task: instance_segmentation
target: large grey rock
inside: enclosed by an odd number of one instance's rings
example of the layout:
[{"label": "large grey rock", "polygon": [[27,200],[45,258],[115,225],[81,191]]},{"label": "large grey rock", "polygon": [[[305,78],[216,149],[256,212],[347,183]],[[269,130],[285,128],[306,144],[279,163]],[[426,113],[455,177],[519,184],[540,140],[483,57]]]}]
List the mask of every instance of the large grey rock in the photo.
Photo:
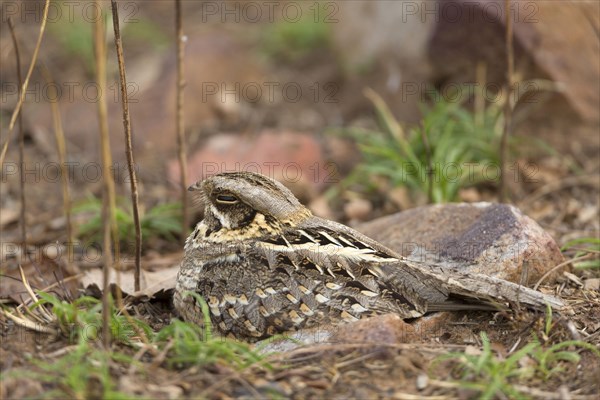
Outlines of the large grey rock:
[{"label": "large grey rock", "polygon": [[506,204],[473,203],[469,204],[451,204],[424,206],[377,219],[359,226],[358,230],[412,260],[427,264],[431,263],[457,269],[463,272],[479,273],[527,285],[534,283],[547,271],[563,261],[563,257],[554,239],[534,221],[520,212],[516,207]]}]

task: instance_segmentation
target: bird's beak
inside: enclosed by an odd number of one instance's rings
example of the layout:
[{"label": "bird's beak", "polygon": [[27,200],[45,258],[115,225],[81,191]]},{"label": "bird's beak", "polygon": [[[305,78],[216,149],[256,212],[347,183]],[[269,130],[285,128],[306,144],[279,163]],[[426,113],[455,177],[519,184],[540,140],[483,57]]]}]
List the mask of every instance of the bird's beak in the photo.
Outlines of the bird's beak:
[{"label": "bird's beak", "polygon": [[201,190],[201,187],[200,182],[197,182],[192,185],[188,187],[188,191],[194,191]]}]

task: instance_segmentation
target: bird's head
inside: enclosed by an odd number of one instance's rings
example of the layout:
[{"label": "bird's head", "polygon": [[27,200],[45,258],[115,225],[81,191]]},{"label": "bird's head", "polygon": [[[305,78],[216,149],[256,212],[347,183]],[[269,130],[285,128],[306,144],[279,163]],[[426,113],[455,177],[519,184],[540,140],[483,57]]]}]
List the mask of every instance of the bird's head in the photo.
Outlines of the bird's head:
[{"label": "bird's head", "polygon": [[231,172],[218,174],[196,183],[189,188],[190,191],[198,192],[205,205],[205,212],[204,223],[211,232],[224,228],[228,231],[246,229],[252,224],[264,221],[277,226],[288,225],[294,225],[311,216],[310,211],[301,204],[288,188],[282,184],[270,178],[260,174],[249,172]]}]

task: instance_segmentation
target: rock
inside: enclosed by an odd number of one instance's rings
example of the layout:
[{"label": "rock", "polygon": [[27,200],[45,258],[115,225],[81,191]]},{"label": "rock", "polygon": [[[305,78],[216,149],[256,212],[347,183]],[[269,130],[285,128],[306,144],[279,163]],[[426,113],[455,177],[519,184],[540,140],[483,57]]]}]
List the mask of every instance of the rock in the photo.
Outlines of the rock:
[{"label": "rock", "polygon": [[305,329],[287,334],[285,338],[277,340],[268,339],[256,344],[264,353],[290,351],[304,345],[329,344],[354,344],[367,343],[383,345],[393,345],[399,343],[407,343],[413,341],[417,338],[417,331],[420,327],[416,328],[402,320],[397,314],[386,314],[363,319],[358,321],[339,325],[325,325],[313,328]]},{"label": "rock", "polygon": [[580,223],[584,224],[592,221],[596,219],[600,213],[598,207],[595,205],[590,205],[585,205],[581,207],[581,209],[577,215],[577,219]]},{"label": "rock", "polygon": [[[540,136],[558,148],[576,150],[574,143],[586,143],[596,150],[600,142],[598,131],[600,94],[598,90],[600,61],[598,49],[598,2],[579,2],[575,3],[534,0],[527,2],[512,2],[510,12],[514,34],[515,88],[521,92],[529,90],[529,94],[522,99],[515,112],[524,111],[527,105],[536,105],[537,109],[526,110],[526,121],[515,127],[515,133],[530,136]],[[439,86],[440,93],[453,96],[452,90],[458,88],[463,84],[476,82],[478,65],[485,68],[484,82],[478,82],[483,91],[476,90],[493,102],[499,100],[493,92],[506,85],[505,18],[504,2],[498,0],[481,2],[459,1],[439,2],[432,6],[436,23],[429,44],[429,53],[433,79]],[[459,90],[458,96],[465,100],[470,97],[469,93]],[[581,59],[590,60],[581,64]],[[563,135],[566,129],[570,135]]]},{"label": "rock", "polygon": [[584,289],[591,290],[596,290],[596,291],[600,289],[600,279],[598,278],[591,278],[584,281]]},{"label": "rock", "polygon": [[474,188],[470,187],[471,188],[464,188],[459,190],[459,195],[460,199],[464,202],[471,203],[473,203],[481,201],[481,196],[478,190]]},{"label": "rock", "polygon": [[367,219],[370,215],[372,211],[372,206],[371,202],[365,199],[359,198],[354,198],[344,205],[344,212],[348,218],[348,219],[356,221],[363,221]]},{"label": "rock", "polygon": [[390,190],[389,195],[390,200],[401,210],[410,209],[414,202],[410,199],[409,190],[406,186],[399,186]]},{"label": "rock", "polygon": [[401,343],[408,343],[414,341],[417,337],[415,328],[403,320],[396,314],[386,314],[364,319],[351,323],[335,326],[329,342],[342,344],[345,343],[369,343],[381,345],[391,345]]},{"label": "rock", "polygon": [[[442,264],[449,268],[456,268],[463,272],[479,273],[527,285],[534,283],[548,270],[563,261],[563,257],[555,241],[538,224],[511,205],[486,203],[452,204],[424,206],[377,219],[357,227],[361,232],[413,260],[419,262]],[[556,277],[562,271],[556,271]]]},{"label": "rock", "polygon": [[266,354],[284,352],[293,350],[301,346],[330,343],[332,334],[334,333],[337,328],[336,326],[326,325],[313,328],[303,329],[285,334],[284,336],[276,339],[270,338],[256,343],[256,347],[262,352]]},{"label": "rock", "polygon": [[[203,147],[191,156],[188,163],[188,179],[190,184],[195,181],[218,173],[232,171],[248,171],[261,173],[278,180],[291,189],[298,198],[305,204],[315,197],[319,190],[325,186],[328,178],[329,170],[324,158],[321,146],[313,135],[289,131],[264,130],[256,135],[245,135],[222,133],[212,136]],[[172,160],[169,164],[169,177],[172,182],[179,182],[179,166],[176,160]]]},{"label": "rock", "polygon": [[457,312],[438,312],[436,313],[432,313],[416,319],[410,323],[411,327],[414,331],[414,337],[419,339],[422,342],[427,342],[434,338],[442,337],[445,335],[460,336],[464,336],[464,332],[461,331],[461,327],[450,325],[458,320],[461,316],[461,314]]}]

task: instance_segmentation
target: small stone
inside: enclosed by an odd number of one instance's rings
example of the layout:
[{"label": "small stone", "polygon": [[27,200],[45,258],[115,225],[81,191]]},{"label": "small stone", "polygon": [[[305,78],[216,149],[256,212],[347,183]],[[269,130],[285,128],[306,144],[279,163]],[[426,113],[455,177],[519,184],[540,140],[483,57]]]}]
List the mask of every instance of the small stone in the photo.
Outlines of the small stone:
[{"label": "small stone", "polygon": [[367,219],[370,215],[372,211],[372,205],[368,200],[357,198],[358,199],[353,199],[344,205],[344,211],[346,215],[350,220],[354,220],[363,221]]},{"label": "small stone", "polygon": [[19,218],[19,213],[18,209],[6,208],[2,208],[0,211],[0,227],[3,227],[18,220]]},{"label": "small stone", "polygon": [[597,218],[599,212],[598,208],[594,205],[589,205],[582,208],[577,216],[577,220],[582,223],[587,223],[592,221]]},{"label": "small stone", "polygon": [[[199,150],[192,154],[188,162],[188,181],[193,182],[218,173],[236,171],[248,171],[261,173],[278,180],[289,188],[299,199],[304,204],[309,203],[319,191],[331,183],[332,167],[325,161],[322,146],[314,135],[288,130],[276,130],[266,129],[252,136],[246,136],[228,133],[218,133],[210,137]],[[169,180],[175,183],[180,181],[179,162],[174,159],[169,162],[168,171]]]},{"label": "small stone", "polygon": [[416,382],[416,386],[418,390],[422,390],[426,388],[428,385],[428,376],[425,374],[420,374],[417,378]]},{"label": "small stone", "polygon": [[55,245],[48,245],[44,247],[43,251],[45,256],[50,259],[54,260],[59,258],[62,255],[66,254],[67,249],[63,246],[57,244]]},{"label": "small stone", "polygon": [[594,290],[598,291],[600,288],[600,278],[592,278],[584,281],[584,289],[589,290]]},{"label": "small stone", "polygon": [[398,315],[392,314],[387,314],[363,319],[355,322],[337,326],[330,340],[333,343],[372,343],[375,345],[391,345],[401,343],[409,343],[417,338],[415,330],[411,325],[403,321]]},{"label": "small stone", "polygon": [[584,285],[580,278],[570,272],[564,271],[563,274],[567,279],[578,286],[583,287]]},{"label": "small stone", "polygon": [[390,199],[400,210],[404,210],[412,207],[413,203],[410,198],[409,193],[407,188],[403,186],[392,189],[389,194]]},{"label": "small stone", "polygon": [[478,190],[474,188],[464,188],[459,191],[459,196],[462,201],[469,203],[473,203],[481,201],[481,196]]},{"label": "small stone", "polygon": [[309,210],[310,209],[313,214],[319,217],[327,219],[335,219],[332,211],[327,200],[326,196],[321,195],[317,197],[312,201],[308,205]]},{"label": "small stone", "polygon": [[66,218],[64,217],[57,217],[59,218],[54,218],[54,219],[50,221],[49,226],[51,230],[59,230],[64,228],[66,224]]}]

